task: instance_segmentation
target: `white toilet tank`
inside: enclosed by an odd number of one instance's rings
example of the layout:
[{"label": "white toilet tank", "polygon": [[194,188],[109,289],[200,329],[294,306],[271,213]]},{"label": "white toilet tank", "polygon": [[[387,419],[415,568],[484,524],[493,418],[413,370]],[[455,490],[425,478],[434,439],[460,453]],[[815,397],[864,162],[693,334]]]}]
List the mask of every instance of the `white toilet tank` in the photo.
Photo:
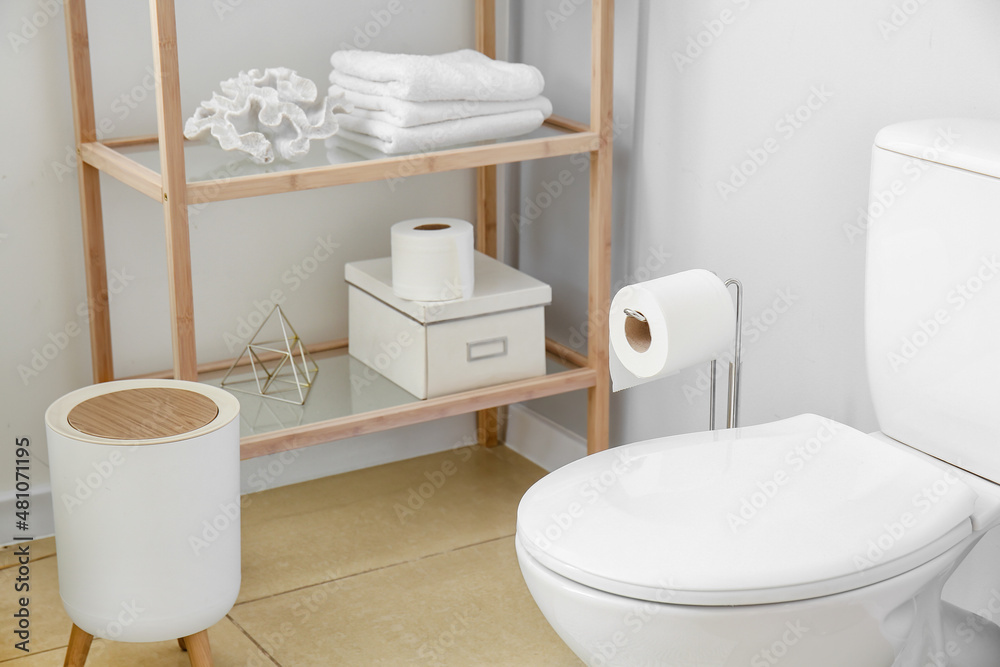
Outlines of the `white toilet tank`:
[{"label": "white toilet tank", "polygon": [[884,433],[908,445],[1000,484],[1000,122],[955,119],[908,122],[887,127],[878,134],[873,151],[867,232],[866,307],[866,339],[868,374],[879,424]]}]

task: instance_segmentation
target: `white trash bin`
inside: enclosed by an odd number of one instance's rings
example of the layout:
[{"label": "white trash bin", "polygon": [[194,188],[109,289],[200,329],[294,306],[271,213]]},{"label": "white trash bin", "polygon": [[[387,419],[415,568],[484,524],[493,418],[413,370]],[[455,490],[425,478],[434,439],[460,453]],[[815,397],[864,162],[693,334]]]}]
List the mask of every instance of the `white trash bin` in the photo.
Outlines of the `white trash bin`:
[{"label": "white trash bin", "polygon": [[235,603],[241,582],[240,557],[239,401],[225,390],[199,383],[170,380],[126,380],[98,384],[69,393],[51,404],[45,416],[51,472],[60,594],[65,608],[75,625],[67,655],[82,650],[82,665],[92,636],[127,642],[151,642],[177,638],[191,650],[191,660],[208,650],[206,629],[221,620]]}]

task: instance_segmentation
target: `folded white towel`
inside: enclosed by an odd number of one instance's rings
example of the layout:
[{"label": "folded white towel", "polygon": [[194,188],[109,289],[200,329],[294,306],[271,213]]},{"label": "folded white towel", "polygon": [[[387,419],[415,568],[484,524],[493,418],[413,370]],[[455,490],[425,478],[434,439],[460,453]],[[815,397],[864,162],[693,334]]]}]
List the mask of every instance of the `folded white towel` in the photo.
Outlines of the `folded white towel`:
[{"label": "folded white towel", "polygon": [[525,101],[506,101],[496,102],[469,100],[414,102],[390,97],[371,95],[344,89],[332,84],[329,89],[330,98],[354,107],[353,115],[383,122],[401,127],[410,127],[449,120],[529,110],[540,111],[546,119],[552,114],[552,104],[545,96],[539,96]]},{"label": "folded white towel", "polygon": [[484,140],[512,137],[535,130],[543,123],[544,117],[540,111],[528,110],[509,113],[452,120],[406,128],[378,121],[341,113],[336,117],[340,125],[339,136],[387,154],[434,151],[444,147]]},{"label": "folded white towel", "polygon": [[327,161],[331,164],[340,164],[357,162],[359,158],[370,160],[382,159],[386,157],[386,153],[345,138],[339,134],[325,140]]},{"label": "folded white towel", "polygon": [[355,50],[335,52],[331,58],[332,70],[329,81],[346,89],[371,95],[381,95],[413,101],[456,100],[507,101],[531,99],[541,94],[544,87],[544,80],[539,70],[532,66],[494,60],[476,51],[467,49],[435,56],[395,54]]}]

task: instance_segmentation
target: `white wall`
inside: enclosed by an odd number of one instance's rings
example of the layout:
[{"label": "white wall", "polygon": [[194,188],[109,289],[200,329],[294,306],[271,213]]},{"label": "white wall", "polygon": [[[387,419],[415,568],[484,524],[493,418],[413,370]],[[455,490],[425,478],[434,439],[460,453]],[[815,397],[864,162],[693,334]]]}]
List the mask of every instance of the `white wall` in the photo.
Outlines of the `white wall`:
[{"label": "white wall", "polygon": [[[893,121],[942,116],[1000,117],[1000,4],[986,0],[935,3],[928,0],[848,0],[841,2],[804,2],[793,0],[643,0],[617,3],[615,112],[621,126],[615,151],[615,284],[700,267],[742,280],[746,289],[743,424],[753,424],[811,410],[867,430],[877,428],[866,383],[863,353],[863,303],[864,235],[855,228],[859,209],[866,205],[869,157],[875,131]],[[550,310],[550,328],[567,343],[579,346],[585,287],[585,269],[571,260],[584,242],[586,182],[581,176],[572,186],[581,193],[561,198],[520,233],[521,268],[543,272],[557,293],[570,299]],[[707,399],[696,387],[707,378],[699,368],[613,397],[612,444],[705,428]],[[566,50],[561,35],[588,29],[588,6],[571,13],[574,2],[546,0],[524,5],[522,52],[541,66],[552,83],[558,113],[586,118],[587,105],[574,86],[587,49]],[[565,168],[577,173],[572,162],[551,160],[521,167],[520,212]],[[741,187],[723,197],[717,185],[769,139],[773,153]],[[534,407],[581,433],[584,403],[578,398],[537,402]],[[811,102],[815,109],[803,109],[799,128],[784,119]],[[691,47],[690,62],[675,60],[700,39],[706,46]]]},{"label": "white wall", "polygon": [[[5,0],[0,5],[0,78],[4,90],[0,113],[4,142],[0,157],[0,421],[0,499],[13,488],[13,437],[30,436],[35,454],[33,477],[37,489],[47,481],[43,410],[58,396],[91,382],[89,338],[83,312],[85,293],[64,23],[59,0]],[[388,255],[388,226],[399,220],[428,214],[471,218],[475,211],[472,173],[458,172],[410,179],[392,191],[385,182],[209,205],[191,216],[198,354],[201,362],[230,357],[241,351],[226,339],[255,309],[254,303],[279,288],[285,297],[285,310],[305,342],[316,342],[346,336],[346,293],[342,270],[345,261]],[[325,88],[329,55],[345,42],[377,50],[428,53],[473,46],[473,4],[464,0],[273,3],[256,0],[179,1],[178,12],[183,109],[187,115],[225,79],[251,67],[290,66]],[[162,212],[158,204],[105,177],[103,190],[109,272],[124,274],[126,286],[113,296],[112,320],[117,376],[126,376],[171,366]],[[110,137],[156,132],[154,102],[148,70],[152,60],[147,4],[91,0],[89,9],[97,118],[112,127]],[[244,464],[245,478],[270,468],[286,483],[323,470],[348,469],[452,446],[474,428],[471,415],[312,449],[275,463],[267,459]],[[311,254],[319,236],[341,246],[301,285],[283,279],[286,272]],[[366,43],[357,33],[366,30],[375,35]],[[384,28],[372,18],[392,18]],[[390,4],[403,11],[394,15],[386,11]]]}]

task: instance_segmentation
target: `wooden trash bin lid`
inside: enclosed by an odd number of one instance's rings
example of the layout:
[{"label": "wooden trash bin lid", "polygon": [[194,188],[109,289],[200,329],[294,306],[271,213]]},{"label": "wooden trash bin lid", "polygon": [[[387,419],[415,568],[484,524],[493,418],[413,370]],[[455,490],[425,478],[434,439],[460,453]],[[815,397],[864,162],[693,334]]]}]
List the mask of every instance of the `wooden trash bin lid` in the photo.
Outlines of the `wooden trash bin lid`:
[{"label": "wooden trash bin lid", "polygon": [[86,400],[72,408],[67,417],[69,424],[75,429],[90,436],[127,441],[134,445],[136,441],[150,440],[181,435],[203,427],[215,419],[219,412],[218,405],[207,396],[184,389],[164,387],[147,387],[126,389],[96,396]]}]

